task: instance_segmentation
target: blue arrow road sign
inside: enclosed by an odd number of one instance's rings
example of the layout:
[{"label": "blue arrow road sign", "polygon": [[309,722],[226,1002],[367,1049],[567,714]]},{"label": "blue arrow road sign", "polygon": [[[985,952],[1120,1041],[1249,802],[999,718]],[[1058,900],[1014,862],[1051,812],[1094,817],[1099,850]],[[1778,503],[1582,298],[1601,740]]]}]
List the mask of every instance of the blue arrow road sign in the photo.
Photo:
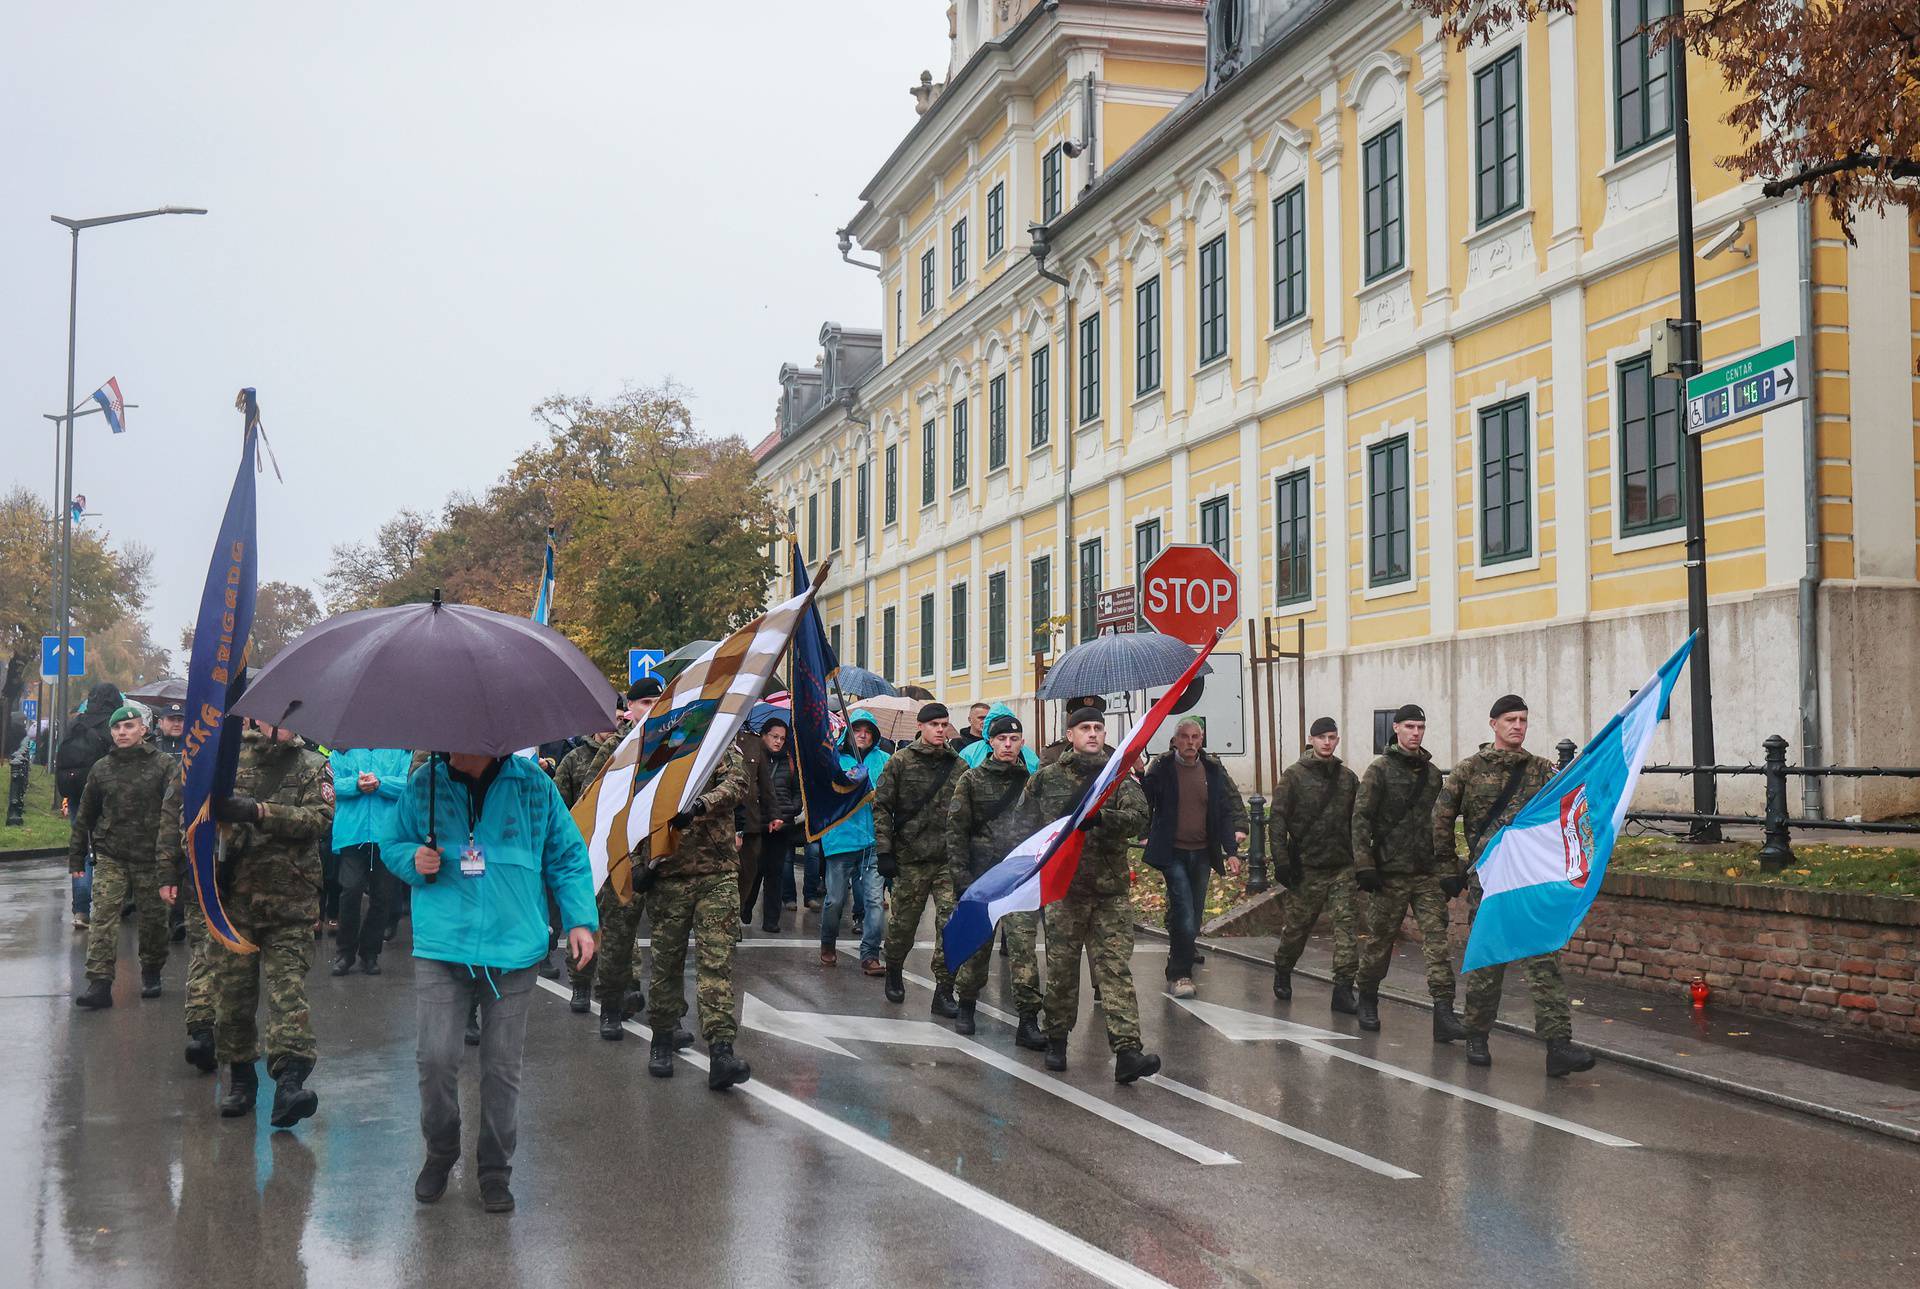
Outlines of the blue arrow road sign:
[{"label": "blue arrow road sign", "polygon": [[22,716],[30,730],[38,720],[39,704],[37,699],[24,699],[21,704]]},{"label": "blue arrow road sign", "polygon": [[[54,680],[58,678],[60,662],[58,650],[59,636],[46,635],[42,637],[42,679]],[[83,677],[85,673],[85,636],[69,636],[68,642],[67,674],[71,677]]]},{"label": "blue arrow road sign", "polygon": [[633,648],[628,651],[628,668],[629,686],[635,683],[642,678],[655,676],[659,665],[665,659],[665,650]]}]

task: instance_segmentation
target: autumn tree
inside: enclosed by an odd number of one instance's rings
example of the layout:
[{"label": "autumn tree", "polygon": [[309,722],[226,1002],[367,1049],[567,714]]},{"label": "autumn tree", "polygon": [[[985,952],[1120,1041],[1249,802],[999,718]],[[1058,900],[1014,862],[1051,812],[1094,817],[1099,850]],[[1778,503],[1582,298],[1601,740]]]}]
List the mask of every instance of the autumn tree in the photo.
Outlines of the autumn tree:
[{"label": "autumn tree", "polygon": [[[265,664],[323,617],[322,611],[313,593],[306,587],[282,581],[268,581],[257,586],[254,615],[249,638],[249,665],[257,668]],[[183,667],[192,650],[196,628],[190,624],[181,631],[180,650]]]},{"label": "autumn tree", "polygon": [[[1694,54],[1713,63],[1737,98],[1726,119],[1743,132],[1747,146],[1721,162],[1742,180],[1761,180],[1767,197],[1798,191],[1826,200],[1833,216],[1850,238],[1854,214],[1898,205],[1920,214],[1920,11],[1917,0],[1703,0],[1649,26],[1661,48],[1678,39]],[[1578,0],[1409,0],[1414,8],[1442,20],[1442,34],[1465,46],[1499,31],[1549,13],[1572,13]]]},{"label": "autumn tree", "polygon": [[330,564],[321,584],[329,611],[335,614],[374,605],[383,589],[406,576],[419,560],[428,537],[434,532],[434,523],[425,515],[413,509],[404,509],[379,527],[372,541],[338,544],[332,548]]}]

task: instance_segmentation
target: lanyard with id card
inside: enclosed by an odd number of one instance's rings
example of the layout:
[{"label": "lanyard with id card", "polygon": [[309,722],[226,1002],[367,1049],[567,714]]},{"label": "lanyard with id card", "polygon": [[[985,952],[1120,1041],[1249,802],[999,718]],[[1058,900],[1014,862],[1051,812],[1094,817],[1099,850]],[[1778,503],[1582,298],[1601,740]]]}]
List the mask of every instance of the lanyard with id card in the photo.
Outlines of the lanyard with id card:
[{"label": "lanyard with id card", "polygon": [[486,867],[483,849],[470,838],[469,842],[462,848],[459,858],[461,876],[469,878],[476,878],[484,875]]}]

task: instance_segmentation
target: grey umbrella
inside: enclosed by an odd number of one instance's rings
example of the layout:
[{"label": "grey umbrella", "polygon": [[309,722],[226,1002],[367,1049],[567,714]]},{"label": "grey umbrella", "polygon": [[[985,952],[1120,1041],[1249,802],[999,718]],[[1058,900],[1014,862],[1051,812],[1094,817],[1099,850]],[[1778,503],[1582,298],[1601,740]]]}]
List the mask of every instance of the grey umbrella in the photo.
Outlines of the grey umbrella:
[{"label": "grey umbrella", "polygon": [[836,679],[841,690],[850,701],[883,696],[895,696],[898,692],[892,684],[877,673],[862,667],[850,665],[841,665],[838,670]]},{"label": "grey umbrella", "polygon": [[608,681],[578,649],[558,633],[531,620],[471,606],[442,604],[436,591],[434,602],[352,612],[322,621],[274,657],[234,706],[234,714],[286,727],[324,746],[398,748],[503,756],[539,743],[614,726],[614,692]]},{"label": "grey umbrella", "polygon": [[134,698],[159,707],[171,703],[185,703],[188,682],[178,677],[162,677],[147,685],[131,687],[123,691],[125,697]]},{"label": "grey umbrella", "polygon": [[[1196,649],[1180,640],[1153,632],[1108,634],[1091,639],[1067,651],[1048,671],[1039,694],[1042,698],[1057,699],[1149,690],[1174,683],[1194,661]],[[1204,663],[1199,674],[1209,674],[1212,668]]]}]

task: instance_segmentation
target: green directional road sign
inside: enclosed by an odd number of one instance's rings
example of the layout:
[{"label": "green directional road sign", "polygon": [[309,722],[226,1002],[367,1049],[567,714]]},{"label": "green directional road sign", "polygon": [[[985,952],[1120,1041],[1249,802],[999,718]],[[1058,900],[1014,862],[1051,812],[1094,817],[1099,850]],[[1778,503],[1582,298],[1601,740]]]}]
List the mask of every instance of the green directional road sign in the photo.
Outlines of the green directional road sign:
[{"label": "green directional road sign", "polygon": [[1708,370],[1686,381],[1688,431],[1697,435],[1798,401],[1806,396],[1806,378],[1801,341],[1796,337],[1739,360]]}]

